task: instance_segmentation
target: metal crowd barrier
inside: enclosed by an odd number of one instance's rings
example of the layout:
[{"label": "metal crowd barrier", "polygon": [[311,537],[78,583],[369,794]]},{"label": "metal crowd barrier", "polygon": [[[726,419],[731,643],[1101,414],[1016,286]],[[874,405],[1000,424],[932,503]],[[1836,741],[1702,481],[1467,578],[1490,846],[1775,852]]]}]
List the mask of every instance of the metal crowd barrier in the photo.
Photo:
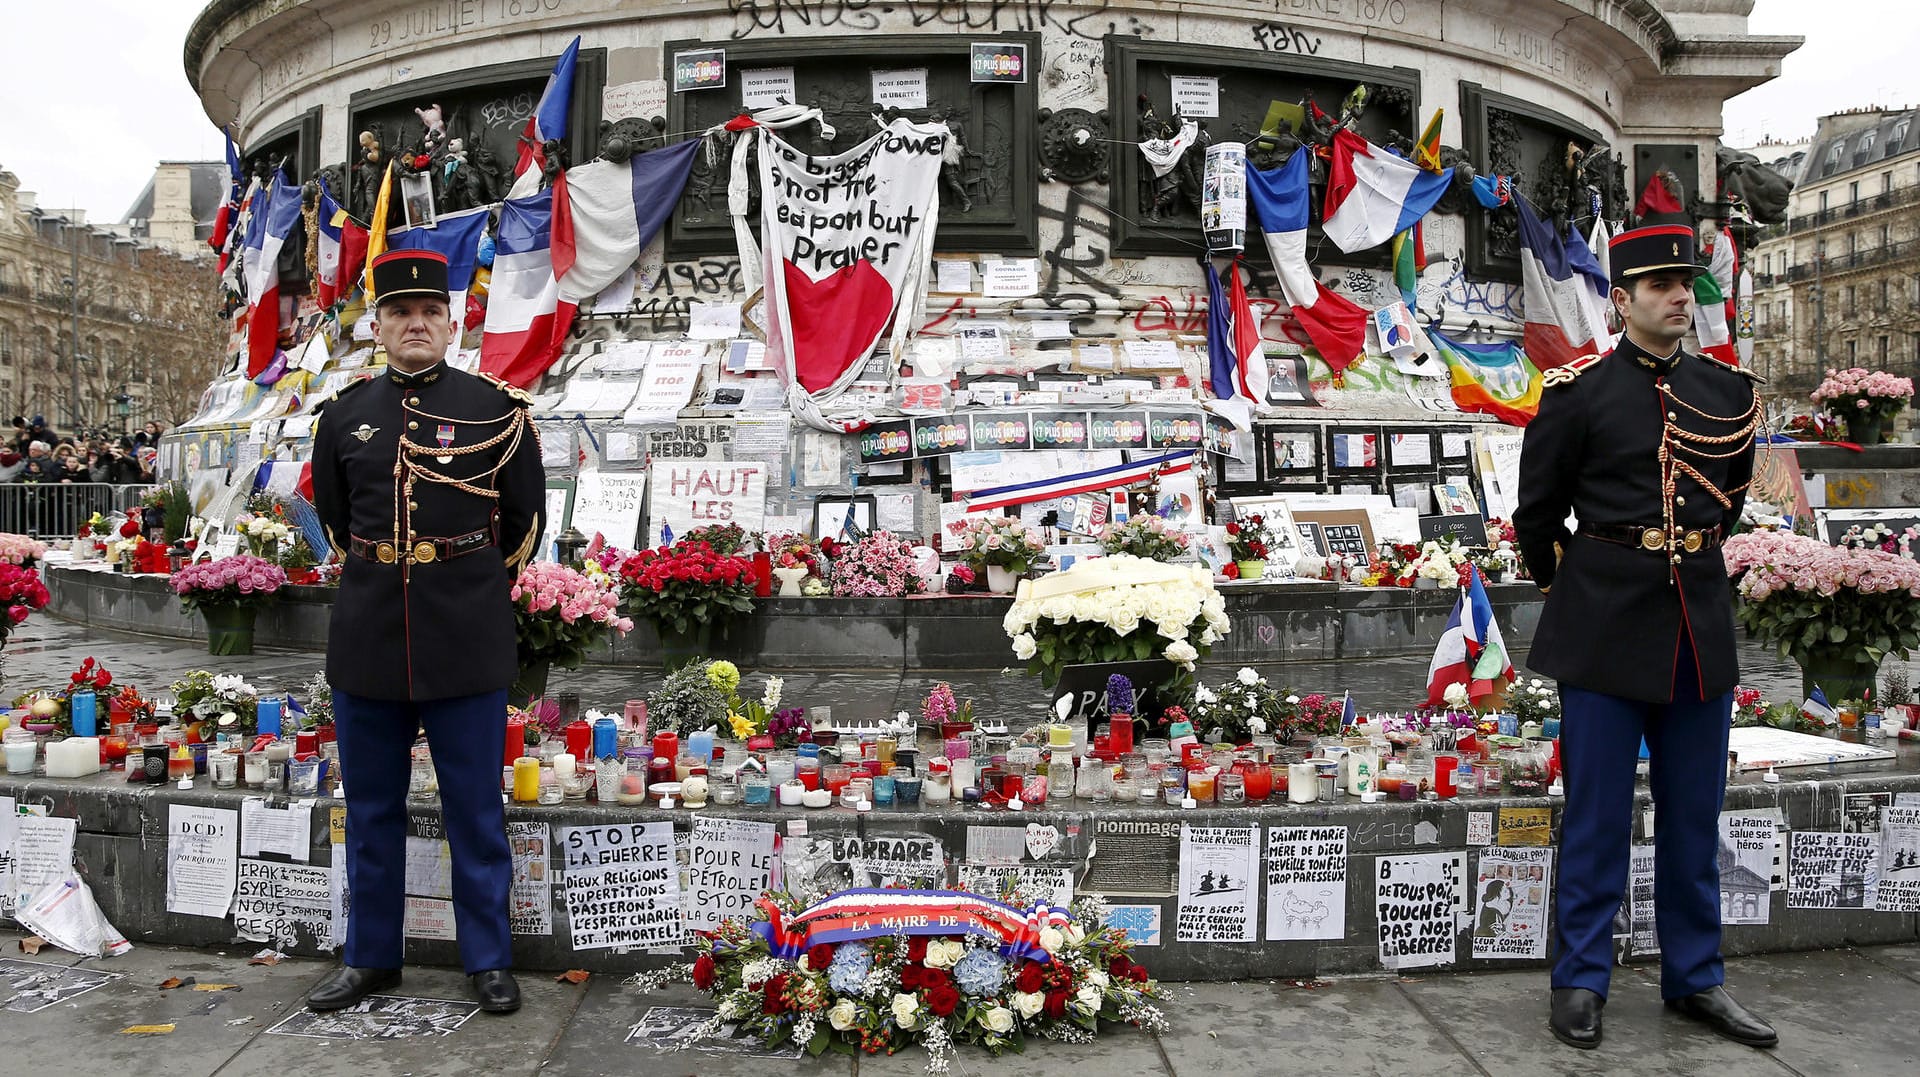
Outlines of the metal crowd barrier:
[{"label": "metal crowd barrier", "polygon": [[80,526],[95,513],[105,514],[139,505],[142,496],[153,488],[152,484],[62,483],[10,483],[0,484],[0,532],[29,535],[45,539],[72,538]]}]

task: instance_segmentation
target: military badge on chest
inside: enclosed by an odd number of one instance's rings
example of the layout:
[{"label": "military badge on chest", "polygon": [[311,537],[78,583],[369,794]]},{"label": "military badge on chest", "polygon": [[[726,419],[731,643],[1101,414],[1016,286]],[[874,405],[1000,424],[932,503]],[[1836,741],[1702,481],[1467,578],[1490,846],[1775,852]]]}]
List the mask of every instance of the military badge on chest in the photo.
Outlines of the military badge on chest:
[{"label": "military badge on chest", "polygon": [[349,433],[363,443],[367,443],[373,436],[379,432],[379,428],[370,426],[364,422],[357,428]]},{"label": "military badge on chest", "polygon": [[[436,442],[444,450],[450,448],[455,439],[455,426],[451,424],[439,424],[436,431]],[[452,462],[452,454],[444,454],[436,457],[437,462],[444,465]]]}]

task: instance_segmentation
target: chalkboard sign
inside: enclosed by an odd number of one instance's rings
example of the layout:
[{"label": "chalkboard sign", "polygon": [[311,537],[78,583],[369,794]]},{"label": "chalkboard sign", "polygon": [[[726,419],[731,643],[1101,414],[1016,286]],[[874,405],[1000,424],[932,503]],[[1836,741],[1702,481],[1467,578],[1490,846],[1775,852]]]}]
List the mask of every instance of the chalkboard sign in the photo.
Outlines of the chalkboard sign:
[{"label": "chalkboard sign", "polygon": [[1115,674],[1125,675],[1131,682],[1135,693],[1136,743],[1147,716],[1156,716],[1172,701],[1163,702],[1156,697],[1176,679],[1180,672],[1173,662],[1164,659],[1140,661],[1099,663],[1065,666],[1052,694],[1056,717],[1059,699],[1070,697],[1075,701],[1066,719],[1066,723],[1084,722],[1091,737],[1095,724],[1104,720],[1107,710],[1106,690],[1109,678]]},{"label": "chalkboard sign", "polygon": [[[571,524],[590,540],[597,532],[611,545],[625,549],[633,547],[639,528],[647,477],[645,472],[605,472],[590,470],[579,473],[575,490]],[[551,525],[550,530],[556,533],[561,528]]]},{"label": "chalkboard sign", "polygon": [[1463,545],[1473,547],[1488,547],[1489,543],[1485,519],[1477,513],[1422,516],[1419,520],[1419,532],[1422,542],[1452,535]]}]

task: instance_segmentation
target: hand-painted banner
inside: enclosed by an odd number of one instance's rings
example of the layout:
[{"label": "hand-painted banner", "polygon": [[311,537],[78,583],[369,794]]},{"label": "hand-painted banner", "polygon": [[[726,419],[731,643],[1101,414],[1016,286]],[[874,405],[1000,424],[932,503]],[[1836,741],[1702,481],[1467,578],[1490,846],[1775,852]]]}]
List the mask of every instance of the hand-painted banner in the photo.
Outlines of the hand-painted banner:
[{"label": "hand-painted banner", "polygon": [[1046,410],[932,415],[875,423],[858,432],[861,463],[928,458],[979,450],[1024,451],[1103,449],[1162,450],[1201,449],[1224,456],[1232,452],[1232,429],[1227,420],[1196,410]]},{"label": "hand-painted banner", "polygon": [[1038,945],[1042,928],[1061,928],[1071,920],[1064,911],[1041,904],[1024,911],[1012,905],[962,891],[858,888],[839,892],[788,918],[772,900],[764,897],[757,903],[769,919],[753,924],[753,931],[767,941],[774,957],[794,958],[811,946],[895,935],[975,935],[996,940],[1006,956],[1047,962],[1051,957]]},{"label": "hand-painted banner", "polygon": [[945,124],[917,124],[899,118],[858,146],[826,159],[801,153],[757,119],[736,121],[749,126],[735,150],[736,161],[747,157],[748,139],[758,151],[763,251],[751,250],[752,238],[743,227],[745,198],[730,199],[743,261],[764,287],[768,317],[768,354],[776,363],[796,414],[818,429],[859,430],[869,418],[829,421],[819,412],[849,387],[864,361],[891,327],[892,354],[901,354],[926,290],[938,210],[936,186],[951,136]]}]

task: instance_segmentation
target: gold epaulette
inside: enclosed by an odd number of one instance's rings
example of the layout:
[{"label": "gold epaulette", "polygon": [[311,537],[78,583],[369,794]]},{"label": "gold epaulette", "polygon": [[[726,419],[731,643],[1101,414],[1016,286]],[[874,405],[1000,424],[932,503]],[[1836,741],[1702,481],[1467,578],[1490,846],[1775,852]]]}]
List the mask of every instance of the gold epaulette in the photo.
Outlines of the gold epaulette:
[{"label": "gold epaulette", "polygon": [[1699,353],[1695,356],[1711,364],[1746,377],[1759,384],[1765,384],[1767,379],[1752,370],[1726,362],[1716,357],[1703,353]]},{"label": "gold epaulette", "polygon": [[533,401],[531,394],[524,390],[507,382],[493,374],[484,372],[479,375],[495,387],[505,393],[520,406],[530,406]]},{"label": "gold epaulette", "polygon": [[1591,353],[1546,371],[1542,374],[1542,386],[1549,387],[1572,383],[1578,376],[1599,362],[1601,357],[1597,354]]}]

